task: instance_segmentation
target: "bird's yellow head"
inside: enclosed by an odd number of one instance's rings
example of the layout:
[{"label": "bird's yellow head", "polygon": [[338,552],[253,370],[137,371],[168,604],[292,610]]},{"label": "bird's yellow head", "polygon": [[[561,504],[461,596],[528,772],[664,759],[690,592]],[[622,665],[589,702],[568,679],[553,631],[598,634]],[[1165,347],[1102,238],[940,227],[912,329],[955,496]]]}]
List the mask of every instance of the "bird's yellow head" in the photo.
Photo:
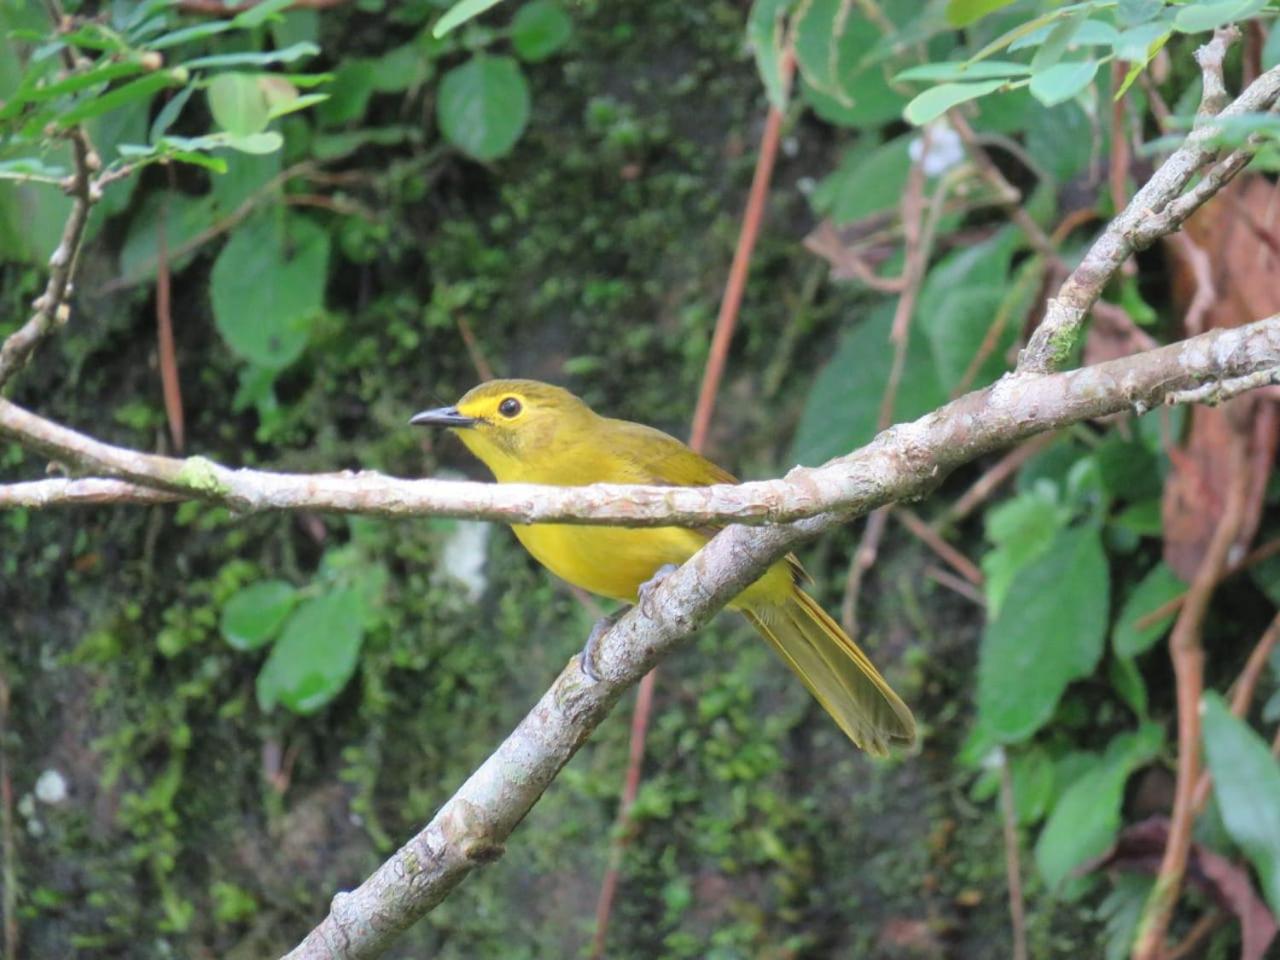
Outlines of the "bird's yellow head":
[{"label": "bird's yellow head", "polygon": [[533,380],[503,379],[485,382],[473,388],[454,405],[420,412],[410,419],[411,424],[448,427],[459,437],[472,453],[489,467],[500,481],[529,479],[531,464],[553,461],[557,448],[569,438],[579,437],[599,418],[583,401],[565,389]]}]

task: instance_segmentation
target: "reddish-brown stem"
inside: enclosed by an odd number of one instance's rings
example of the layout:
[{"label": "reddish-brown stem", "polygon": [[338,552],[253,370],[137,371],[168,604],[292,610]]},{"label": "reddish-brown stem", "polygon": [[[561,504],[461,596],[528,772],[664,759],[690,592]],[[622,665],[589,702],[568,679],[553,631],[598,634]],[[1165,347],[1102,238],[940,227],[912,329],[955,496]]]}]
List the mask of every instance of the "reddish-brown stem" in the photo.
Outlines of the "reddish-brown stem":
[{"label": "reddish-brown stem", "polygon": [[931,564],[925,568],[924,573],[939,584],[973,603],[979,607],[985,607],[986,600],[981,591],[976,588],[966,580],[935,564]]},{"label": "reddish-brown stem", "polygon": [[171,282],[164,221],[162,216],[157,223],[157,252],[156,307],[158,357],[164,404],[172,441],[176,452],[182,452],[185,445],[184,415],[171,312]]},{"label": "reddish-brown stem", "polygon": [[1013,960],[1028,960],[1028,951],[1016,815],[1012,779],[1007,756],[1002,752],[1000,763],[1000,791],[1010,916],[1013,945]]},{"label": "reddish-brown stem", "polygon": [[[715,325],[690,431],[690,448],[704,452],[716,400],[726,364],[729,346],[736,326],[753,252],[763,219],[770,184],[780,142],[783,111],[771,105],[767,114],[738,240]],[[648,728],[652,711],[656,682],[656,667],[640,680],[631,724],[628,765],[616,821],[615,842],[597,900],[595,929],[591,955],[594,960],[603,957],[610,913],[620,879],[621,855],[630,838],[630,816],[640,783]],[[780,69],[784,88],[789,87],[794,69],[794,53],[788,48],[781,54]]]},{"label": "reddish-brown stem", "polygon": [[[690,447],[699,452],[704,450],[716,399],[726,363],[729,345],[735,330],[755,245],[763,219],[767,197],[780,141],[781,127],[784,117],[780,109],[771,106],[767,115],[741,228],[715,327],[696,406],[690,434]],[[789,49],[781,56],[780,69],[784,86],[788,86],[794,67],[794,59]]]},{"label": "reddish-brown stem", "polygon": [[484,381],[494,380],[494,372],[478,342],[467,319],[460,314],[456,316],[456,324],[469,356],[478,376]]},{"label": "reddish-brown stem", "polygon": [[1200,725],[1199,708],[1203,685],[1204,652],[1201,642],[1202,625],[1214,590],[1226,565],[1227,556],[1239,533],[1244,514],[1249,477],[1243,466],[1246,454],[1243,436],[1237,433],[1231,452],[1233,465],[1232,480],[1225,507],[1169,639],[1169,649],[1176,676],[1178,720],[1178,761],[1174,802],[1165,850],[1151,895],[1145,905],[1132,960],[1158,960],[1165,948],[1165,938],[1186,870],[1195,816],[1195,797],[1200,774]]},{"label": "reddish-brown stem", "polygon": [[984,581],[983,572],[967,556],[947,542],[935,529],[925,522],[913,511],[906,507],[898,506],[894,512],[898,520],[911,532],[967,581],[974,586],[981,586]]},{"label": "reddish-brown stem", "polygon": [[935,528],[941,528],[962,521],[1030,459],[1056,441],[1057,433],[1047,433],[1036,437],[1006,453],[961,495],[955,502],[934,524]]},{"label": "reddish-brown stem", "polygon": [[[1237,563],[1222,572],[1220,582],[1261,563],[1280,553],[1280,537],[1265,543],[1251,551]],[[1134,623],[1134,630],[1144,630],[1159,621],[1179,611],[1187,600],[1189,590],[1171,599],[1138,618]]]},{"label": "reddish-brown stem", "polygon": [[1191,928],[1181,943],[1169,949],[1162,960],[1182,960],[1195,955],[1196,950],[1204,940],[1224,923],[1227,917],[1221,910],[1214,910],[1201,916]]}]

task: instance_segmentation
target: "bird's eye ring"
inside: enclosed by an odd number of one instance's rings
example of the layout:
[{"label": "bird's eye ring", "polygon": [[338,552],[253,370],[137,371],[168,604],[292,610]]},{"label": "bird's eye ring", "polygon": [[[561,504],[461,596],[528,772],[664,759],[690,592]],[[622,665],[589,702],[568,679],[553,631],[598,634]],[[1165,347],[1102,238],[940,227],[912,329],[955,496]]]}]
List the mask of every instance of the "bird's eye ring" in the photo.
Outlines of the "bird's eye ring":
[{"label": "bird's eye ring", "polygon": [[522,408],[519,400],[514,397],[507,397],[499,405],[498,410],[504,417],[513,418],[519,414]]}]

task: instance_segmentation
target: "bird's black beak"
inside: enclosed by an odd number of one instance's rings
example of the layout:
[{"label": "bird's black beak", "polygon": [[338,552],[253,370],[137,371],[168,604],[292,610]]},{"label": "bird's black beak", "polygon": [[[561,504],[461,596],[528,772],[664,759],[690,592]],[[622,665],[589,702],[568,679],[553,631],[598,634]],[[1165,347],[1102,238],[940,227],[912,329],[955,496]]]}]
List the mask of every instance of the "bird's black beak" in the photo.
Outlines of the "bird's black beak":
[{"label": "bird's black beak", "polygon": [[449,427],[454,428],[468,428],[476,426],[477,420],[460,413],[456,406],[451,406],[427,410],[417,413],[408,422],[413,425]]}]

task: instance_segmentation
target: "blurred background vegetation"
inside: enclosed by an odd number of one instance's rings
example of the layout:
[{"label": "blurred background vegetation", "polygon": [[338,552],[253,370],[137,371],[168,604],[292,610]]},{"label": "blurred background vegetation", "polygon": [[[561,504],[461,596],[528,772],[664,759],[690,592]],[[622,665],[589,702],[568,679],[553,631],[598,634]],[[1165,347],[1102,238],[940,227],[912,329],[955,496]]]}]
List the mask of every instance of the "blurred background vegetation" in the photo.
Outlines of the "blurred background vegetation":
[{"label": "blurred background vegetation", "polygon": [[[496,374],[563,382],[600,410],[686,434],[770,96],[780,105],[788,46],[800,70],[707,453],[742,477],[768,477],[851,450],[877,431],[895,357],[889,333],[907,236],[928,220],[928,248],[902,376],[886,404],[900,421],[997,378],[1091,232],[1141,185],[1199,99],[1192,52],[1212,27],[1235,20],[1246,28],[1227,65],[1234,82],[1280,60],[1265,3],[847,2],[514,0],[437,38],[444,2],[261,3],[235,15],[203,2],[68,4],[60,37],[40,2],[0,1],[0,337],[25,321],[66,218],[67,130],[83,122],[113,181],[95,208],[68,324],[7,390],[13,400],[112,443],[287,471],[378,470],[401,476],[484,475],[455,442],[409,429],[406,418]],[[741,623],[725,614],[665,665],[609,937],[609,957],[993,957],[1010,953],[1004,820],[1020,845],[1032,957],[1125,956],[1152,876],[1121,843],[1111,873],[1090,867],[1130,826],[1169,809],[1174,757],[1172,674],[1161,643],[1174,614],[1150,616],[1197,572],[1231,478],[1220,470],[1233,430],[1249,434],[1252,519],[1231,562],[1274,535],[1274,422],[1258,403],[1239,428],[1161,412],[1070,429],[1024,453],[1011,481],[960,517],[950,508],[997,459],[962,470],[902,524],[889,520],[859,592],[848,590],[863,523],[813,545],[804,557],[828,610],[855,607],[862,640],[924,725],[920,752],[878,764],[859,754]],[[1,747],[12,792],[4,877],[26,956],[251,958],[282,953],[429,816],[509,731],[583,641],[596,614],[531,561],[504,529],[449,520],[397,522],[305,514],[245,516],[191,502],[180,506],[72,508],[0,514],[0,673],[10,696]],[[468,882],[392,950],[394,957],[585,957],[627,757],[626,702],[563,773],[497,863]],[[1275,310],[1268,180],[1240,182],[1180,245],[1152,250],[1111,284],[1081,358],[1104,359],[1179,337],[1205,256],[1224,296],[1198,323],[1233,326]],[[1245,724],[1223,714],[1207,726],[1218,790],[1196,838],[1263,911],[1280,909],[1280,836],[1244,842],[1234,813],[1280,794],[1265,744],[1280,717],[1275,655]],[[1280,601],[1280,565],[1259,561],[1222,585],[1205,626],[1209,687],[1227,689]],[[1213,882],[1192,892],[1173,934],[1226,907]],[[41,476],[45,460],[7,441],[0,452],[6,480]],[[1218,922],[1193,956],[1238,956],[1241,926]],[[969,143],[945,122],[914,128],[961,103]],[[942,537],[971,562],[957,566],[927,544]],[[980,168],[988,156],[1020,201]]]}]

